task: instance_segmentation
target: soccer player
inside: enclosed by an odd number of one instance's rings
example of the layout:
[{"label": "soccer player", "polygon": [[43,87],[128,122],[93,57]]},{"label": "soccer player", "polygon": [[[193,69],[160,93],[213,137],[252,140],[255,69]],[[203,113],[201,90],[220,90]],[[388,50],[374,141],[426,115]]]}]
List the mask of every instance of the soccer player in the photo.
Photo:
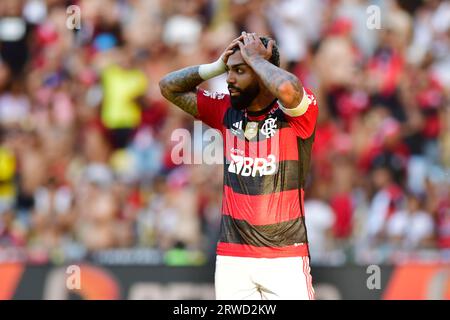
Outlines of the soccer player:
[{"label": "soccer player", "polygon": [[[196,118],[221,132],[224,140],[224,181],[220,238],[217,247],[215,282],[216,299],[315,299],[310,272],[308,243],[303,202],[303,190],[310,163],[311,152],[318,112],[316,100],[312,92],[304,87],[294,75],[280,68],[278,48],[273,40],[250,33],[243,32],[241,36],[233,40],[216,62],[186,68],[167,74],[160,82],[161,91],[164,97]],[[226,72],[229,94],[213,93],[197,88],[201,82]]]}]

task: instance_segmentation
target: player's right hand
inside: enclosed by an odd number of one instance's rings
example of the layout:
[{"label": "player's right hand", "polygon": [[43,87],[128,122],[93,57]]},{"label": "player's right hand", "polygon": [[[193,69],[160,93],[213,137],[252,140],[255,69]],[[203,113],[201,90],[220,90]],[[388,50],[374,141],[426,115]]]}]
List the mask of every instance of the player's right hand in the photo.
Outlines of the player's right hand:
[{"label": "player's right hand", "polygon": [[243,35],[242,35],[232,40],[232,41],[224,51],[221,55],[220,58],[226,64],[230,55],[233,53],[233,49],[238,46],[238,44],[242,39],[243,41]]}]

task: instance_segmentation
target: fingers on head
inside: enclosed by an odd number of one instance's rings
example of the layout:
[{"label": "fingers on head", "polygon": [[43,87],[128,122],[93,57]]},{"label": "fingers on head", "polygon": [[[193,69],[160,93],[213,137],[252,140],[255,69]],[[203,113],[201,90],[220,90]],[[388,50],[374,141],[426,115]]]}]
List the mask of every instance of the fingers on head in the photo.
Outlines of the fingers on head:
[{"label": "fingers on head", "polygon": [[256,33],[248,33],[244,31],[243,31],[238,39],[244,42],[244,44],[246,44],[252,41],[259,41],[259,38]]},{"label": "fingers on head", "polygon": [[231,50],[238,45],[237,44],[238,41],[234,41],[228,46],[227,51]]},{"label": "fingers on head", "polygon": [[246,44],[255,39],[254,37],[254,33],[248,33],[244,31],[243,30],[242,34],[244,42],[244,44]]},{"label": "fingers on head", "polygon": [[230,46],[234,46],[237,45],[237,42],[242,41],[243,41],[243,35],[240,35],[240,36],[231,41],[231,42]]}]

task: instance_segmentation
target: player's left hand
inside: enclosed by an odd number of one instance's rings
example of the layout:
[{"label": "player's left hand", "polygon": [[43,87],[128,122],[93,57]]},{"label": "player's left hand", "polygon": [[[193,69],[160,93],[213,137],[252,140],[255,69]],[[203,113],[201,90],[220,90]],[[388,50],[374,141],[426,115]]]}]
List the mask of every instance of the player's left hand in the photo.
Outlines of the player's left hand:
[{"label": "player's left hand", "polygon": [[238,42],[243,59],[249,64],[251,59],[260,57],[264,59],[269,60],[272,55],[272,49],[274,44],[274,40],[270,40],[268,44],[267,49],[264,45],[258,36],[254,33],[250,33],[242,32],[242,40]]}]

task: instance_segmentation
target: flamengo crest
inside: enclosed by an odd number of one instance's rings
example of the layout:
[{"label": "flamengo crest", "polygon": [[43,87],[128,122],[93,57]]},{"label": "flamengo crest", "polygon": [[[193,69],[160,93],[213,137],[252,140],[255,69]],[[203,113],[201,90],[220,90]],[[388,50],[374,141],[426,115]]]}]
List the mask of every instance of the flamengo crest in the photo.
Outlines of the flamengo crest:
[{"label": "flamengo crest", "polygon": [[265,138],[268,138],[274,136],[276,131],[277,126],[276,122],[276,118],[267,118],[261,128],[261,133],[267,137]]}]

